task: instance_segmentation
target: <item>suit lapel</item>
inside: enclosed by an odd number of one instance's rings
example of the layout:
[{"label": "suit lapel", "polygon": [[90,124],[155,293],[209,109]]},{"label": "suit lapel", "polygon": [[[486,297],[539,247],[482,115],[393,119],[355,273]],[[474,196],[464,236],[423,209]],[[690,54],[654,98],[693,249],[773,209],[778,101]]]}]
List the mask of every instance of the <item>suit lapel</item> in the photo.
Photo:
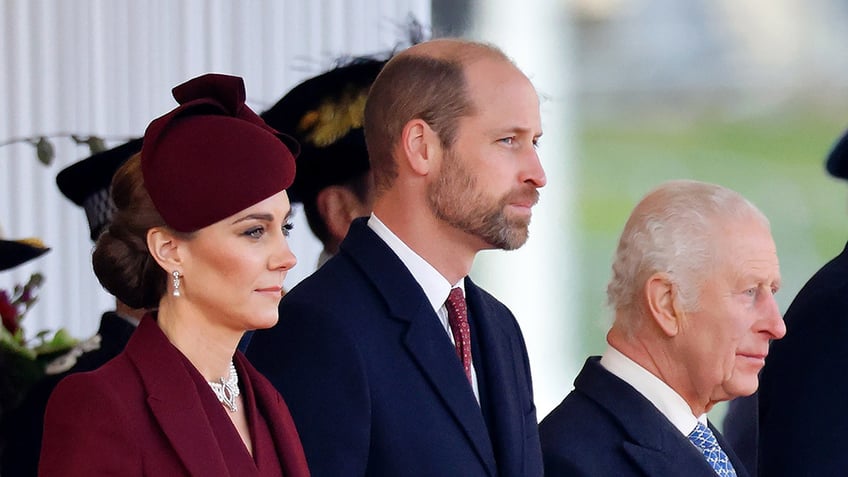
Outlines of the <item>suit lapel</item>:
[{"label": "suit lapel", "polygon": [[[630,457],[637,467],[639,467],[645,475],[652,476],[681,475],[692,475],[706,477],[715,477],[715,473],[711,471],[712,475],[700,473],[699,470],[692,470],[691,474],[685,465],[682,469],[680,465],[669,452],[629,441],[625,441],[622,445],[625,453]],[[679,473],[685,469],[684,473]]]},{"label": "suit lapel", "polygon": [[367,226],[366,219],[357,219],[351,226],[349,233],[341,247],[374,285],[385,301],[392,319],[406,322],[408,326],[403,341],[412,359],[464,433],[491,475],[496,475],[495,460],[489,435],[482,413],[456,355],[450,340],[420,286],[394,252]]},{"label": "suit lapel", "polygon": [[648,475],[685,475],[693,477],[715,477],[715,473],[698,449],[663,415],[643,396],[622,380],[612,374],[601,366],[599,357],[589,358],[575,381],[575,389],[585,394],[608,411],[621,427],[626,436],[623,448],[633,461],[638,466]]},{"label": "suit lapel", "polygon": [[[492,475],[496,474],[492,445],[482,412],[471,390],[470,385],[461,367],[457,365],[455,353],[432,311],[430,308],[429,315],[423,313],[415,319],[410,320],[410,325],[404,341],[410,355],[417,364],[422,373],[431,384],[433,389],[453,416]],[[436,320],[436,330],[427,324],[428,320]]]},{"label": "suit lapel", "polygon": [[282,399],[273,387],[247,360],[242,353],[237,352],[235,359],[240,375],[245,376],[252,386],[256,401],[257,408],[261,416],[266,420],[273,439],[283,472],[286,477],[308,477],[307,465],[303,449],[293,421]]},{"label": "suit lapel", "polygon": [[492,319],[497,312],[484,298],[483,293],[469,278],[465,280],[465,289],[472,331],[471,341],[474,352],[472,357],[477,373],[481,404],[485,409],[488,426],[491,430],[493,448],[498,456],[497,466],[501,475],[520,475],[524,473],[524,445],[527,432],[523,418],[526,412],[523,405],[530,397],[521,398],[519,386],[503,384],[508,383],[519,383],[516,367],[522,365],[514,358],[520,354],[513,350],[509,334],[499,324],[499,320]]},{"label": "suit lapel", "polygon": [[[682,460],[675,450],[662,451],[629,442],[624,442],[625,451],[643,470],[648,475],[687,475],[709,477],[715,477],[715,472],[706,462],[702,455],[698,455],[705,465],[689,465],[681,466]],[[710,428],[716,436],[719,444],[731,460],[738,477],[748,477],[749,475],[743,464],[739,462],[729,445],[725,442],[718,431],[710,423]],[[679,451],[688,453],[688,448]]]},{"label": "suit lapel", "polygon": [[744,464],[740,460],[733,450],[730,444],[726,441],[721,433],[710,423],[708,423],[716,438],[720,446],[730,460],[737,474],[737,477],[749,477],[749,474]]},{"label": "suit lapel", "polygon": [[147,393],[147,401],[153,415],[190,475],[221,476],[229,475],[221,452],[208,452],[219,447],[197,393],[197,389],[183,363],[184,359],[178,350],[171,345],[152,318],[146,316],[127,345],[127,354],[137,369]]}]

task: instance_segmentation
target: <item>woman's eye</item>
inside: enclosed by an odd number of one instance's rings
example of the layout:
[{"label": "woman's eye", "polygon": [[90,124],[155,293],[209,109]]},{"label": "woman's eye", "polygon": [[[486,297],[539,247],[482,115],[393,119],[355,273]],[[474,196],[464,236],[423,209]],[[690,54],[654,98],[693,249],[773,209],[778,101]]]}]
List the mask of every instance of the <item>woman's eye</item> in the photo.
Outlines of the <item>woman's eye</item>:
[{"label": "woman's eye", "polygon": [[513,137],[508,137],[504,138],[501,138],[499,141],[507,145],[511,145],[515,142],[515,138]]},{"label": "woman's eye", "polygon": [[264,228],[262,227],[256,227],[248,230],[243,234],[246,235],[252,238],[257,239],[261,238],[264,233]]},{"label": "woman's eye", "polygon": [[282,227],[282,232],[285,237],[288,237],[291,233],[294,227],[293,223],[290,222],[286,222]]}]

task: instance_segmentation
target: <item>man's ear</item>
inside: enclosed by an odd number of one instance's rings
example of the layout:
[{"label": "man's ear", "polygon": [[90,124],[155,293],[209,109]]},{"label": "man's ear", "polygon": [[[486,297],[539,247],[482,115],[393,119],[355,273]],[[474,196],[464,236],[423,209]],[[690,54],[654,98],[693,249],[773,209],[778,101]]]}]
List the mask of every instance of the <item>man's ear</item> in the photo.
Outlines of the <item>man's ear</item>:
[{"label": "man's ear", "polygon": [[425,176],[434,169],[435,165],[433,160],[436,156],[436,152],[440,149],[440,143],[437,135],[423,119],[414,119],[407,122],[402,131],[400,147],[401,146],[403,150],[403,156],[412,170],[419,175]]},{"label": "man's ear", "polygon": [[680,331],[682,315],[680,311],[674,283],[666,273],[655,273],[646,282],[644,289],[646,307],[650,317],[659,327],[666,336],[672,337],[677,335]]},{"label": "man's ear", "polygon": [[147,231],[147,247],[155,261],[168,273],[175,271],[181,271],[182,265],[182,258],[180,254],[179,240],[173,233],[162,227],[154,227]]},{"label": "man's ear", "polygon": [[[321,190],[316,197],[316,206],[323,220],[327,227],[328,231],[335,241],[340,242],[346,235],[351,222],[356,218],[362,216],[364,206],[354,192],[348,187],[341,185],[332,185]],[[368,215],[366,211],[364,215]]]}]

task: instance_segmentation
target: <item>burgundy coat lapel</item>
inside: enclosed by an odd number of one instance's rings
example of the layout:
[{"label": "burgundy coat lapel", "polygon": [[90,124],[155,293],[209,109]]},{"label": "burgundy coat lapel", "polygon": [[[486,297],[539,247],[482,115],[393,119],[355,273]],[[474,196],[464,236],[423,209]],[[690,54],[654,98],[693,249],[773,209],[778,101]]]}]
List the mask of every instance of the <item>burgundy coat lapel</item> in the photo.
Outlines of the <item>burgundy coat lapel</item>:
[{"label": "burgundy coat lapel", "polygon": [[137,369],[147,393],[147,402],[159,425],[190,474],[208,476],[229,476],[222,454],[209,450],[218,448],[218,444],[202,406],[196,387],[188,371],[183,364],[184,358],[180,353],[167,339],[152,318],[146,317],[139,326],[127,346],[128,356]]}]

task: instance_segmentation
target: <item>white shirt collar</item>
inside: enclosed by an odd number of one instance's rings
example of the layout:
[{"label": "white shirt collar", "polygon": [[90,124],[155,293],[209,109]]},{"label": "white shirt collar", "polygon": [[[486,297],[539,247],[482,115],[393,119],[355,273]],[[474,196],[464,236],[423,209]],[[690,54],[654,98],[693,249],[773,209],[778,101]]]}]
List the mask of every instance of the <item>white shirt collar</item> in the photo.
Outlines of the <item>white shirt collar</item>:
[{"label": "white shirt collar", "polygon": [[433,309],[438,313],[439,309],[443,307],[452,287],[460,287],[464,292],[464,280],[460,279],[459,283],[452,285],[430,264],[410,248],[385,225],[373,212],[367,223],[370,228],[386,243],[404,264],[422,288]]},{"label": "white shirt collar", "polygon": [[600,363],[604,368],[630,385],[652,403],[684,436],[688,436],[695,428],[698,421],[707,424],[706,413],[696,418],[693,414],[689,406],[683,398],[663,381],[613,347],[608,346],[601,359]]}]

